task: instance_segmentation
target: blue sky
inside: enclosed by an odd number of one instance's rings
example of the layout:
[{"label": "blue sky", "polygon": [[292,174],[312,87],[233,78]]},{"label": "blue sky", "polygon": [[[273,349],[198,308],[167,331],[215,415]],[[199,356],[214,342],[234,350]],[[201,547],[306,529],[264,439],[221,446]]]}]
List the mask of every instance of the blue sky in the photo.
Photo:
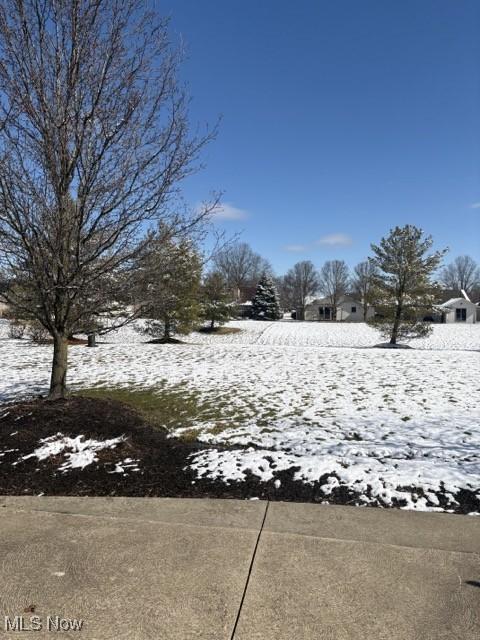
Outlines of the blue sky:
[{"label": "blue sky", "polygon": [[206,169],[184,183],[186,197],[193,205],[215,189],[224,191],[225,218],[219,221],[229,234],[242,231],[242,238],[271,262],[279,275],[299,259],[310,259],[319,267],[326,259],[341,258],[352,266],[368,255],[370,242],[376,242],[393,226],[412,222],[433,235],[437,247],[450,246],[449,260],[465,252],[480,260],[480,4],[477,0],[261,0],[157,0],[159,12],[172,15],[171,28],[174,41],[181,36],[188,46],[188,58],[180,71],[193,97],[191,121],[213,123],[219,115],[223,116],[218,138],[205,152]]}]

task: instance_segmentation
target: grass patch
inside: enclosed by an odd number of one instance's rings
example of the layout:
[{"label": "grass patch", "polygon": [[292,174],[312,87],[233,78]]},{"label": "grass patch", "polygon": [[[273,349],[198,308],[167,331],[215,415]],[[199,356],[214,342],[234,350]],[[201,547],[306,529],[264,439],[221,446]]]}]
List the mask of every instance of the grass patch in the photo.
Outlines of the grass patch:
[{"label": "grass patch", "polygon": [[[74,396],[121,402],[133,408],[150,426],[170,431],[181,430],[179,437],[186,442],[197,440],[200,433],[209,434],[215,436],[253,421],[261,428],[271,428],[279,417],[278,409],[266,399],[264,404],[259,406],[240,396],[238,389],[207,397],[196,391],[190,389],[187,385],[168,386],[160,380],[154,388],[120,387],[99,386],[83,389],[77,389]],[[301,414],[298,409],[287,414],[293,416]]]},{"label": "grass patch", "polygon": [[186,427],[202,413],[202,407],[198,395],[180,388],[174,390],[156,389],[143,389],[96,387],[77,391],[75,395],[98,399],[109,399],[118,401],[129,405],[141,414],[150,425],[170,430],[180,427]]},{"label": "grass patch", "polygon": [[127,404],[141,414],[145,421],[152,426],[170,431],[179,428],[186,429],[182,434],[182,439],[188,441],[195,440],[200,432],[204,430],[198,423],[209,423],[213,425],[207,430],[214,435],[220,433],[233,425],[237,426],[242,421],[242,417],[238,412],[233,410],[231,402],[226,398],[207,400],[200,398],[200,394],[194,392],[179,384],[176,388],[164,388],[142,389],[115,387],[97,387],[79,390],[73,395],[97,399],[109,399]]}]

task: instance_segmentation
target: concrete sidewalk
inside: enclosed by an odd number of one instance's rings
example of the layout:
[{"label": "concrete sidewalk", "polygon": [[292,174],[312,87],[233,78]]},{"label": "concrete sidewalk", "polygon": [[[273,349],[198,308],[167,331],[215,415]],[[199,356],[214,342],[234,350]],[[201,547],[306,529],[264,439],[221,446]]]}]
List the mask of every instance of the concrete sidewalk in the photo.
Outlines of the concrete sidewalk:
[{"label": "concrete sidewalk", "polygon": [[[0,639],[69,637],[85,640],[193,640],[308,640],[478,640],[480,636],[480,518],[373,509],[253,501],[134,498],[5,498],[0,498]],[[76,620],[83,620],[82,630],[71,629]],[[33,625],[42,626],[42,630],[28,630]]]}]

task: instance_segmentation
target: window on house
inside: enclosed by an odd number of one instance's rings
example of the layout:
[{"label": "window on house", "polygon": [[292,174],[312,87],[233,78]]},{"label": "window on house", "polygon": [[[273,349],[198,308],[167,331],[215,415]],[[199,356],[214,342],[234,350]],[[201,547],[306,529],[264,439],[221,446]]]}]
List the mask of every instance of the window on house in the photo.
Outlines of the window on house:
[{"label": "window on house", "polygon": [[322,306],[320,307],[319,308],[319,315],[322,316],[324,315],[324,307]]},{"label": "window on house", "polygon": [[456,311],[456,321],[459,322],[466,322],[466,309],[464,308],[457,308]]},{"label": "window on house", "polygon": [[355,313],[357,312],[357,308],[356,306],[352,306],[351,309],[351,313]]}]

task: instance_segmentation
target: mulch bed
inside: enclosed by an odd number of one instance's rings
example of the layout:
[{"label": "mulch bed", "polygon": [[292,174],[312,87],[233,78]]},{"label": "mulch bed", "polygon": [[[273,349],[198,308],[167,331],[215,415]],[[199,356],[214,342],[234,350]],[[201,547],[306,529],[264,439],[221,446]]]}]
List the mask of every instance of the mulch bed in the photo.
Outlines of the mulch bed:
[{"label": "mulch bed", "polygon": [[[168,438],[166,431],[149,425],[143,417],[129,406],[118,401],[80,397],[74,397],[53,403],[40,400],[1,406],[0,411],[0,451],[15,449],[0,457],[0,495],[21,495],[136,496],[250,498],[306,502],[328,502],[332,504],[360,504],[357,494],[346,487],[337,487],[327,497],[320,488],[326,481],[328,474],[312,485],[293,480],[295,468],[277,474],[282,484],[276,488],[274,481],[262,482],[252,474],[243,482],[227,484],[220,481],[198,479],[193,471],[185,470],[189,454],[209,447],[203,444]],[[20,457],[32,453],[39,445],[39,440],[54,435],[59,432],[66,436],[75,437],[82,433],[86,439],[104,440],[124,435],[127,439],[114,448],[98,451],[98,460],[82,469],[70,469],[62,473],[58,468],[64,460],[63,455],[41,461],[34,457],[12,466]],[[455,497],[460,504],[455,509],[459,514],[480,511],[480,498],[472,492],[463,490]],[[138,460],[139,471],[128,470],[123,474],[113,472],[116,462],[127,458]],[[438,496],[442,505],[447,503],[440,492]],[[417,495],[423,495],[420,488]]]}]

